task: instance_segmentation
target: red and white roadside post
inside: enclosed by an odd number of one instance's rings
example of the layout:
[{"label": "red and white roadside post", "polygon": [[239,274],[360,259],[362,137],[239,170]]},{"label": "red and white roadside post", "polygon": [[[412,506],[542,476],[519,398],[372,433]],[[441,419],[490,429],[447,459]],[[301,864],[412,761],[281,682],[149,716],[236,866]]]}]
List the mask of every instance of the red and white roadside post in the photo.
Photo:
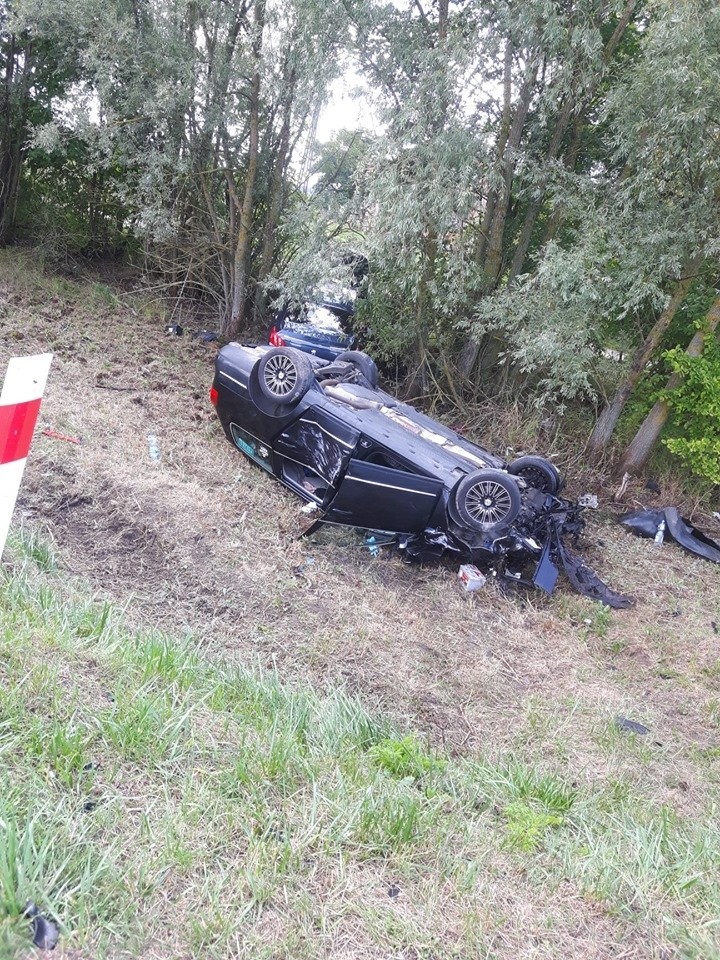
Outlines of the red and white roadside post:
[{"label": "red and white roadside post", "polygon": [[30,357],[10,359],[0,398],[0,558],[4,548],[39,411],[53,354],[43,354]]}]

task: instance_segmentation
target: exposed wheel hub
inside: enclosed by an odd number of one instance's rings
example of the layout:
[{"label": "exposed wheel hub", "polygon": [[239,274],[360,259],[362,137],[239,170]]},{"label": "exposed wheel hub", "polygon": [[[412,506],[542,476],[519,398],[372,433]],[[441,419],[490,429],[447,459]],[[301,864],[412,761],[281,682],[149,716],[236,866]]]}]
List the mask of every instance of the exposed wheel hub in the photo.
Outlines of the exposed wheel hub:
[{"label": "exposed wheel hub", "polygon": [[503,485],[491,480],[482,480],[468,490],[465,499],[465,505],[469,514],[482,525],[491,526],[503,521],[511,511],[512,503],[510,495]]},{"label": "exposed wheel hub", "polygon": [[297,371],[291,358],[283,355],[271,357],[265,367],[264,374],[265,382],[270,390],[277,395],[284,396],[290,393],[297,379]]}]

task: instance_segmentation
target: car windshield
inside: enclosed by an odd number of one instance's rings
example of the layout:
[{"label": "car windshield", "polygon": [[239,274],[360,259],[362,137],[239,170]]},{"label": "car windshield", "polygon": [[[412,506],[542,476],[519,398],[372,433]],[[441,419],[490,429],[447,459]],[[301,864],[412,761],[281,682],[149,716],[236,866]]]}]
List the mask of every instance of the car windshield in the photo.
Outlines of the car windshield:
[{"label": "car windshield", "polygon": [[306,304],[300,314],[292,317],[291,324],[309,325],[316,329],[325,333],[342,334],[346,332],[343,325],[346,320],[346,316],[327,307],[315,304]]}]

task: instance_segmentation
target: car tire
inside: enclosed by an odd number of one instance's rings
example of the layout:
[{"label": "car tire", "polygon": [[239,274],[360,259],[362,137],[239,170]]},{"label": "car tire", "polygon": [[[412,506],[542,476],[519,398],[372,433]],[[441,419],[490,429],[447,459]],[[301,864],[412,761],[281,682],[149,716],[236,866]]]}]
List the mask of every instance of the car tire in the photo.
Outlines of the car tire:
[{"label": "car tire", "polygon": [[368,355],[361,351],[346,351],[337,356],[336,362],[345,362],[354,364],[372,389],[376,389],[378,382],[378,369],[373,359]]},{"label": "car tire", "polygon": [[307,391],[314,379],[314,371],[310,360],[301,352],[291,348],[279,347],[267,351],[258,362],[257,368],[260,391],[265,398],[276,404],[291,405],[299,400]]},{"label": "car tire", "polygon": [[510,476],[502,471],[491,469],[484,469],[468,475],[459,482],[453,493],[453,504],[458,515],[463,524],[473,530],[487,534],[499,535],[509,527],[518,515],[521,507],[521,495],[516,481]]},{"label": "car tire", "polygon": [[529,455],[521,457],[509,464],[508,471],[512,475],[521,477],[528,485],[544,494],[555,495],[561,489],[561,478],[558,470],[551,462],[541,457]]}]

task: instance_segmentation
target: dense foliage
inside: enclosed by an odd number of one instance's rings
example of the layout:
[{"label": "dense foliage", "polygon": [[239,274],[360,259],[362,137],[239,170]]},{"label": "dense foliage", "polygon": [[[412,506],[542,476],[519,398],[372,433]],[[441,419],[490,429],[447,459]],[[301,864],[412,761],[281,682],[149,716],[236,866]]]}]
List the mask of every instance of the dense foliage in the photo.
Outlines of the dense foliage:
[{"label": "dense foliage", "polygon": [[[480,394],[542,405],[588,404],[601,413],[590,438],[591,449],[602,452],[647,375],[658,375],[664,351],[684,377],[683,353],[695,331],[681,309],[698,274],[715,284],[720,246],[720,8],[711,0],[529,0],[521,5],[507,0],[349,0],[333,5],[314,0],[109,0],[0,0],[0,60],[5,108],[0,133],[0,242],[30,238],[64,254],[135,256],[178,309],[201,309],[215,317],[225,337],[264,324],[273,298],[299,296],[344,263],[337,247],[358,249],[371,261],[370,280],[360,317],[372,350],[397,364],[410,394],[450,394],[456,402]],[[361,81],[371,123],[318,145],[314,131],[332,85],[351,70]],[[696,394],[688,382],[672,404],[692,420]],[[717,451],[710,442],[703,474],[716,477]],[[700,400],[692,431],[706,433]]]},{"label": "dense foliage", "polygon": [[677,435],[668,438],[663,442],[693,472],[720,485],[720,344],[713,336],[700,357],[691,357],[681,349],[676,347],[664,355],[674,372],[682,377],[682,384],[666,394],[665,398],[672,407]]}]

